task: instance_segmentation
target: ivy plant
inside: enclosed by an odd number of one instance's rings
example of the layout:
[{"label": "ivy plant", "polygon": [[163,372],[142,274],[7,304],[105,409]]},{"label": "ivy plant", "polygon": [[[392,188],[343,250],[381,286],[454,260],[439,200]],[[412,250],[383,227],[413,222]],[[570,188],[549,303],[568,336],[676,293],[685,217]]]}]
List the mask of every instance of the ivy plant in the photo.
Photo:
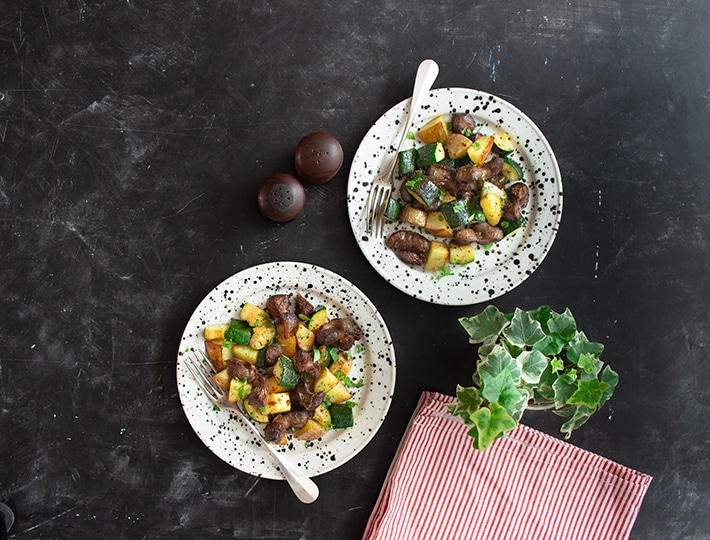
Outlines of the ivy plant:
[{"label": "ivy plant", "polygon": [[457,319],[469,336],[469,343],[479,344],[476,369],[473,375],[473,387],[458,386],[455,401],[448,405],[449,411],[462,419],[469,428],[468,432],[476,449],[483,451],[495,440],[516,428],[525,410],[529,408],[548,408],[566,420],[560,428],[566,439],[589,419],[612,395],[618,382],[618,374],[600,359],[604,348],[603,344],[591,341],[580,331],[570,310],[557,314],[548,305],[527,311],[518,308],[512,313],[503,313],[494,306],[487,306],[479,315]]}]

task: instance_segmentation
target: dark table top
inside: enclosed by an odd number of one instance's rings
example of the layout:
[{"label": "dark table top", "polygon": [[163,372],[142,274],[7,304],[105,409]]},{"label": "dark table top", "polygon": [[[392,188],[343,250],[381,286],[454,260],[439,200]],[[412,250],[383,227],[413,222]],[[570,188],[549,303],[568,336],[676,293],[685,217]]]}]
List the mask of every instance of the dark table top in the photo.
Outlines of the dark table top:
[{"label": "dark table top", "polygon": [[[616,394],[570,442],[654,477],[631,536],[636,539],[707,538],[710,533],[710,477],[707,348],[710,336],[709,244],[705,161],[710,139],[710,5],[704,0],[647,0],[463,2],[176,1],[130,0],[123,2],[0,2],[0,293],[4,302],[0,323],[0,500],[9,504],[17,518],[9,538],[303,538],[360,538],[407,422],[423,389],[453,394],[457,384],[469,384],[475,352],[456,319],[480,312],[486,304],[446,307],[413,299],[388,284],[364,258],[347,221],[346,192],[350,163],[363,136],[381,114],[410,95],[417,64],[429,56],[441,65],[435,87],[470,87],[500,96],[525,112],[543,130],[559,161],[564,187],[564,209],[559,233],[546,259],[527,281],[490,303],[505,311],[548,305],[560,311],[569,306],[586,335],[605,344],[604,358],[621,376]],[[297,503],[285,482],[259,479],[233,469],[210,452],[191,429],[179,400],[175,372],[178,343],[188,318],[205,295],[224,278],[254,265],[281,259],[325,266],[356,284],[380,310],[395,340],[397,384],[388,417],[370,444],[351,461],[317,479],[322,495],[311,507]],[[336,135],[345,150],[345,164],[332,183],[306,186],[307,203],[300,217],[283,225],[267,221],[257,212],[256,190],[263,179],[276,172],[294,173],[293,150],[303,135],[320,129]],[[523,422],[560,438],[558,418],[530,411]]]}]

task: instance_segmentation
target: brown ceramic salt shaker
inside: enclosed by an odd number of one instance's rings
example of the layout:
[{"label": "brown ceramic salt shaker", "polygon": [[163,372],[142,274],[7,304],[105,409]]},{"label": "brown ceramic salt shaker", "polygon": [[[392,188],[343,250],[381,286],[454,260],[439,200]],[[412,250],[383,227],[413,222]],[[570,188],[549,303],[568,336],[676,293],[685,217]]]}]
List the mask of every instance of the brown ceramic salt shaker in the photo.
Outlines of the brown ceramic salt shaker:
[{"label": "brown ceramic salt shaker", "polygon": [[342,148],[338,140],[330,134],[321,131],[311,133],[302,138],[295,149],[295,167],[298,174],[304,181],[313,184],[323,184],[333,179],[342,166],[344,157]]},{"label": "brown ceramic salt shaker", "polygon": [[257,197],[259,210],[264,217],[277,222],[285,222],[293,219],[301,213],[305,203],[305,191],[303,186],[297,178],[288,174],[278,173],[267,178],[260,186]]}]

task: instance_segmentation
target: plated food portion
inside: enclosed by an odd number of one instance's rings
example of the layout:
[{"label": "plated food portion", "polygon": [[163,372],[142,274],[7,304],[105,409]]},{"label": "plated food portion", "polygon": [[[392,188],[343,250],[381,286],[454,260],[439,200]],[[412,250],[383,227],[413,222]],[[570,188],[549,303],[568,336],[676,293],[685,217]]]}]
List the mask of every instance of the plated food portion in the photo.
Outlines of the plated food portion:
[{"label": "plated food portion", "polygon": [[[399,216],[393,205],[388,209],[390,220],[385,224],[383,237],[373,238],[365,232],[364,209],[372,181],[398,159],[397,148],[402,121],[409,105],[408,98],[391,108],[368,130],[355,155],[348,180],[348,212],[352,230],[363,253],[376,271],[391,284],[408,295],[429,302],[446,305],[466,305],[489,301],[513,289],[530,276],[545,258],[555,238],[562,212],[562,183],[557,161],[544,135],[526,115],[503,99],[477,90],[458,88],[442,88],[431,91],[414,121],[411,137],[413,148],[425,154],[417,168],[422,173],[419,180],[401,173],[393,194],[401,206]],[[469,197],[457,186],[445,195],[440,186],[453,185],[449,179],[468,164],[462,174],[471,173]],[[409,232],[423,236],[430,243],[423,259],[406,254],[402,260],[402,246],[412,246],[418,238]],[[441,172],[429,166],[446,165],[444,178],[427,193],[427,180]],[[473,118],[472,132],[453,128],[454,119]],[[522,219],[495,219],[508,210],[515,201]],[[432,240],[437,242],[438,256],[431,258],[431,270],[424,267]],[[407,201],[432,194],[434,198],[425,208]],[[460,219],[458,228],[444,218],[442,206],[448,202],[447,209],[452,220]],[[457,229],[465,229],[466,238],[453,239]],[[428,131],[434,139],[426,143],[419,133]],[[452,263],[451,245],[473,246],[465,249],[455,248]],[[407,211],[403,220],[402,213],[407,206],[426,213]],[[454,133],[464,136],[471,144],[458,137],[447,140]],[[389,248],[386,241],[396,232],[400,232],[391,240]],[[496,169],[493,183],[490,177],[494,165]],[[451,236],[435,236],[431,231]],[[480,181],[482,174],[489,185]],[[451,154],[463,156],[451,159]]]},{"label": "plated food portion", "polygon": [[[387,326],[375,307],[364,294],[345,278],[318,266],[295,262],[276,262],[256,266],[237,273],[216,286],[201,302],[189,320],[182,336],[176,366],[179,397],[186,415],[196,434],[214,454],[241,471],[264,478],[283,479],[267,452],[250,431],[236,411],[215,408],[202,393],[187,368],[184,356],[198,350],[208,350],[213,363],[225,362],[220,380],[233,391],[232,399],[249,402],[252,414],[263,422],[253,422],[262,431],[280,415],[298,411],[299,418],[285,418],[287,427],[275,423],[269,436],[278,452],[283,452],[311,477],[334,469],[359,453],[377,432],[387,413],[394,391],[396,368],[394,350]],[[272,366],[267,365],[266,354],[272,343],[279,343],[281,353]],[[284,323],[297,325],[295,333],[278,330]],[[305,420],[304,425],[290,424],[291,420]],[[330,415],[331,429],[324,414],[326,408]],[[234,371],[223,372],[231,362]],[[271,299],[273,313],[266,307]],[[260,404],[266,392],[266,404]]]},{"label": "plated food portion", "polygon": [[516,144],[508,132],[485,134],[471,113],[454,113],[450,115],[438,115],[423,126],[416,135],[410,136],[420,144],[398,152],[399,189],[389,200],[385,210],[385,219],[394,223],[410,224],[422,232],[399,229],[389,235],[385,243],[405,263],[422,267],[429,271],[443,271],[447,265],[465,265],[475,261],[477,245],[487,248],[518,231],[527,222],[522,212],[529,202],[529,189],[523,178],[523,170],[513,156]]},{"label": "plated food portion", "polygon": [[329,318],[327,307],[321,305],[315,306],[297,291],[294,299],[287,293],[274,294],[268,298],[263,308],[247,301],[241,307],[238,318],[232,318],[228,324],[213,324],[205,327],[205,351],[217,372],[212,378],[228,395],[228,401],[242,405],[253,420],[264,425],[264,438],[268,443],[284,445],[292,438],[308,441],[320,440],[329,430],[354,427],[354,410],[358,405],[352,399],[352,392],[362,385],[362,380],[354,381],[349,377],[355,355],[360,351],[361,328],[350,318]]}]

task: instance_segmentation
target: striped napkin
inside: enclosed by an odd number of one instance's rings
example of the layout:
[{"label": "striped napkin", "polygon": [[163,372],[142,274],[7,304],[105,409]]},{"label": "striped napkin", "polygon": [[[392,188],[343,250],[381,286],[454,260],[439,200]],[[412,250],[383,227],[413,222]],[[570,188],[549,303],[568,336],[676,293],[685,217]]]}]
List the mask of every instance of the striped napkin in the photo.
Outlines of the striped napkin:
[{"label": "striped napkin", "polygon": [[528,427],[521,424],[506,437],[496,440],[483,453],[473,449],[464,424],[448,413],[445,404],[455,401],[453,397],[424,391],[403,437],[365,530],[363,540],[530,540],[616,540],[628,537],[652,478]]}]

